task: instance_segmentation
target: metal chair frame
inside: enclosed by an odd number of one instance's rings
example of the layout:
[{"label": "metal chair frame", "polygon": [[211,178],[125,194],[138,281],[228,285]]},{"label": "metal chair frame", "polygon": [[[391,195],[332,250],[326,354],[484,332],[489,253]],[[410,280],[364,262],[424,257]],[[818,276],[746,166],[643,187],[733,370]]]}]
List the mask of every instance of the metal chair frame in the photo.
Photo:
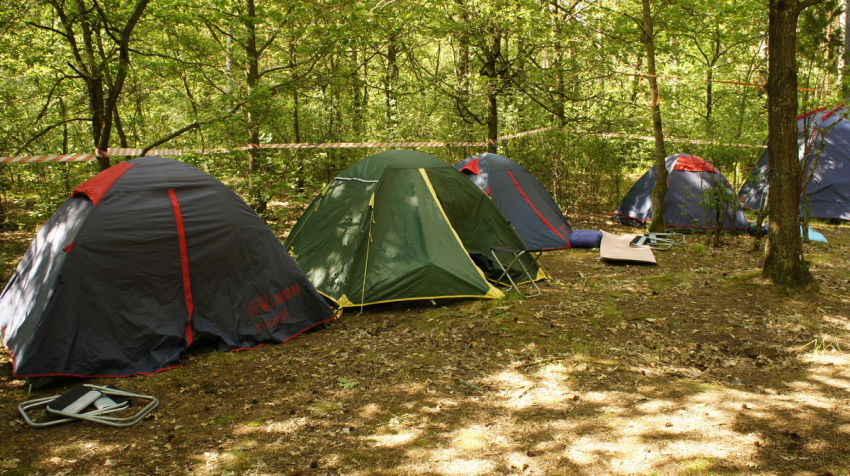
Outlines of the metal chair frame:
[{"label": "metal chair frame", "polygon": [[[146,405],[133,415],[128,417],[105,416],[111,413],[120,411],[129,407],[129,401],[108,406],[86,412],[69,412],[48,408],[49,404],[62,395],[41,398],[23,402],[17,408],[27,424],[34,428],[43,428],[77,420],[85,420],[115,427],[128,427],[137,423],[152,412],[159,404],[159,400],[154,397],[91,384],[83,384],[87,388],[99,392],[102,396],[115,396],[140,399],[149,401]],[[44,405],[47,412],[63,418],[44,422],[35,422],[26,411]]]},{"label": "metal chair frame", "polygon": [[[539,296],[541,291],[527,267],[520,258],[528,253],[532,258],[531,265],[532,267],[535,263],[539,265],[539,259],[544,250],[536,249],[517,249],[498,247],[490,249],[492,256],[503,272],[496,280],[497,283],[501,283],[503,278],[507,277],[511,287],[524,298],[529,298]],[[510,271],[517,263],[534,288],[536,292],[527,294],[524,293],[519,289],[518,285],[510,275]],[[509,253],[513,254],[513,259],[506,267],[497,256],[497,252]]]}]

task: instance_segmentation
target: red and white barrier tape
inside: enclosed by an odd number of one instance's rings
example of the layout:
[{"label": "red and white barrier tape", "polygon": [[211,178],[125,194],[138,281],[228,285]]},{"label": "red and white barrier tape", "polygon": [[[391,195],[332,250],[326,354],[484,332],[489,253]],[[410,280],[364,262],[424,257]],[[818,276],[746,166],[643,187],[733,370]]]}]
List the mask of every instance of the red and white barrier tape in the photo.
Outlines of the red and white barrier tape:
[{"label": "red and white barrier tape", "polygon": [[0,157],[0,163],[31,163],[54,162],[65,162],[88,161],[95,158],[97,154],[69,154],[65,155],[50,155],[28,156],[20,156]]},{"label": "red and white barrier tape", "polygon": [[297,143],[275,144],[252,144],[248,146],[235,149],[236,150],[265,149],[312,149],[335,148],[376,148],[399,147],[462,147],[466,146],[473,147],[481,147],[486,146],[489,142],[376,142],[372,143]]},{"label": "red and white barrier tape", "polygon": [[[273,144],[251,144],[247,146],[233,149],[239,151],[265,149],[309,149],[354,148],[429,147],[484,147],[489,144],[543,132],[562,129],[556,127],[548,127],[502,136],[495,140],[476,142],[373,142],[351,143],[295,143]],[[96,149],[95,154],[50,155],[0,157],[0,163],[23,163],[87,161],[99,157],[122,156],[140,156],[144,153],[157,156],[178,156],[188,153],[205,154],[230,152],[230,149],[198,149],[192,150],[170,149],[151,149],[146,151],[140,148],[110,148],[105,152]],[[612,133],[594,132],[582,130],[563,130],[565,132],[642,140],[654,140],[654,137],[619,133]],[[736,144],[719,144],[705,141],[665,138],[665,141],[706,145],[722,145],[740,147],[766,148],[764,145]]]},{"label": "red and white barrier tape", "polygon": [[[665,137],[664,141],[679,143],[683,143],[703,145],[716,145],[740,147],[767,148],[767,145],[738,144],[726,143],[719,143],[707,141],[683,139]],[[564,132],[614,137],[650,141],[655,140],[655,138],[650,136],[643,136],[619,133],[610,133],[594,132],[582,130],[564,130]]]},{"label": "red and white barrier tape", "polygon": [[182,155],[187,152],[195,152],[176,149],[150,149],[145,152],[145,150],[140,148],[109,148],[107,152],[109,156],[140,156],[144,153],[145,155],[166,156],[175,156]]}]

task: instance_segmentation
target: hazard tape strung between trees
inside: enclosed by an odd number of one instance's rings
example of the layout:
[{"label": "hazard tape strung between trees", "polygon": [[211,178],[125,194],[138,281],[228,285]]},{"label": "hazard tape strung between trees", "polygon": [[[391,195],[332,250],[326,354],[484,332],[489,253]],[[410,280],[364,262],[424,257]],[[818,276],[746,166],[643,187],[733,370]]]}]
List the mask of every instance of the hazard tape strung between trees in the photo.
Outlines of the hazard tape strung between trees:
[{"label": "hazard tape strung between trees", "polygon": [[[710,79],[705,79],[697,78],[697,81],[717,83],[725,84],[766,88],[766,83],[762,84],[726,80]],[[641,78],[661,78],[692,79],[692,77],[667,74],[657,74],[653,75],[645,74],[623,73],[618,73],[625,76],[631,76]],[[829,90],[812,88],[798,87],[797,89],[801,91],[831,93],[834,91]]]},{"label": "hazard tape strung between trees", "polygon": [[70,154],[66,155],[51,155],[29,156],[13,156],[0,158],[0,163],[32,163],[55,162],[68,162],[89,161],[95,158],[97,154]]},{"label": "hazard tape strung between trees", "polygon": [[[202,154],[225,153],[236,151],[271,149],[320,149],[343,148],[379,148],[402,147],[484,147],[490,144],[548,131],[561,131],[570,133],[596,135],[639,140],[654,140],[653,137],[619,133],[610,133],[562,129],[558,127],[547,127],[498,137],[498,139],[478,142],[408,142],[310,143],[257,144],[231,149],[194,149],[188,150],[174,149],[110,148],[105,152],[96,149],[95,154],[81,154],[18,156],[0,157],[0,163],[26,163],[71,162],[88,161],[98,157],[154,155],[159,156],[178,156],[186,154]],[[719,144],[705,141],[665,138],[665,141],[706,145],[722,145],[726,146],[764,148],[764,145],[737,144]]]}]

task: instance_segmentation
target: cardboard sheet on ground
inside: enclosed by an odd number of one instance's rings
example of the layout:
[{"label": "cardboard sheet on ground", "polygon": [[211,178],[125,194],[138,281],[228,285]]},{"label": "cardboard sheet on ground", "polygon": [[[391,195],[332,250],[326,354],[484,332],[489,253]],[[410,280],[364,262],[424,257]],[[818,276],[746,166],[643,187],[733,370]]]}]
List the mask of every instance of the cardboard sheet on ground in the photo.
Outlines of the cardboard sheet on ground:
[{"label": "cardboard sheet on ground", "polygon": [[602,231],[602,238],[600,248],[600,257],[605,260],[637,262],[656,264],[656,259],[651,249],[647,247],[631,247],[630,243],[632,239],[639,235],[634,234],[624,235],[616,235]]}]

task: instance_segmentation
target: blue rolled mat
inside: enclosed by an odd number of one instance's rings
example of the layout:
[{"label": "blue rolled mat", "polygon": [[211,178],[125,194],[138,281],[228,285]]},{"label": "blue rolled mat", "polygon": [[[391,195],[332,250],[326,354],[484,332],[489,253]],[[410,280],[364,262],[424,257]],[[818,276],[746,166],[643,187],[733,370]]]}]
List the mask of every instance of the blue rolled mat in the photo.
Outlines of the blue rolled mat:
[{"label": "blue rolled mat", "polygon": [[570,233],[569,240],[571,247],[580,248],[599,248],[602,238],[602,232],[597,230],[574,230]]}]

